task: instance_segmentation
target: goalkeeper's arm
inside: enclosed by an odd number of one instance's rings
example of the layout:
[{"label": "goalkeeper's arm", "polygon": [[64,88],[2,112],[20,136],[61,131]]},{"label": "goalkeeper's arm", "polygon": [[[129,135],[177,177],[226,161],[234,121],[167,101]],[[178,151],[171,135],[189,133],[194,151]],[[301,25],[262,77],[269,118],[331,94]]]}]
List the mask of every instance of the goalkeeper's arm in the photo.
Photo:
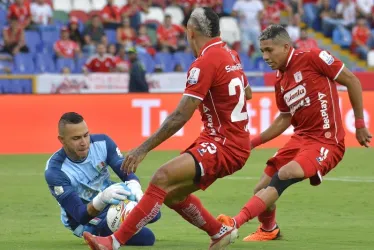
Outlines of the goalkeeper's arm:
[{"label": "goalkeeper's arm", "polygon": [[85,205],[72,186],[70,180],[65,173],[58,169],[51,168],[46,171],[45,176],[48,185],[51,193],[55,198],[61,206],[73,219],[83,225],[87,224],[90,220],[96,216],[109,204],[118,204],[121,200],[125,200],[132,193],[120,185],[113,185],[107,188],[94,197],[92,201]]},{"label": "goalkeeper's arm", "polygon": [[252,148],[254,148],[275,138],[282,134],[291,124],[291,120],[292,116],[290,113],[280,113],[280,114],[270,126],[269,128],[268,128],[259,135],[253,138],[251,141]]}]

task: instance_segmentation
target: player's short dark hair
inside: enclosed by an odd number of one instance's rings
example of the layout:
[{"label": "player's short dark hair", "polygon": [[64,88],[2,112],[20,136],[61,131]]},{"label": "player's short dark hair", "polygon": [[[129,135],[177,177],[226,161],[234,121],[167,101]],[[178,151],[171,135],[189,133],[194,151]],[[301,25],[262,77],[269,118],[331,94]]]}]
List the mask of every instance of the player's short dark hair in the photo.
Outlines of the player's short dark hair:
[{"label": "player's short dark hair", "polygon": [[194,9],[194,10],[191,14],[189,21],[195,28],[198,31],[205,36],[213,38],[214,37],[216,37],[220,35],[220,29],[219,18],[217,14],[210,8],[206,7],[201,7]]},{"label": "player's short dark hair", "polygon": [[75,112],[66,112],[68,113],[64,113],[61,117],[58,124],[59,133],[61,134],[63,127],[67,124],[78,124],[84,121],[84,117],[79,114]]},{"label": "player's short dark hair", "polygon": [[259,37],[260,42],[261,41],[268,40],[281,40],[287,42],[292,42],[292,41],[287,31],[283,26],[279,25],[271,25],[266,28],[266,29],[262,31]]}]

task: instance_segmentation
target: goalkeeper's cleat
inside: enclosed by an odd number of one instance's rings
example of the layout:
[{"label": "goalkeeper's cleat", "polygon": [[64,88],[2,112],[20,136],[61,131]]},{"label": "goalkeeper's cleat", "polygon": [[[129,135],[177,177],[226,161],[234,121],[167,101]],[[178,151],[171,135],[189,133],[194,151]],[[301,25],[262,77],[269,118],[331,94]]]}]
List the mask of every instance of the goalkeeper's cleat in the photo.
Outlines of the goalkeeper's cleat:
[{"label": "goalkeeper's cleat", "polygon": [[84,238],[86,243],[87,243],[91,250],[118,250],[120,246],[117,241],[112,237],[114,237],[113,235],[109,237],[103,237],[95,236],[91,234],[88,232],[84,232],[83,235]]},{"label": "goalkeeper's cleat", "polygon": [[275,240],[279,238],[280,238],[280,230],[277,224],[276,227],[271,231],[266,231],[261,228],[261,226],[258,227],[257,231],[249,235],[242,240],[246,242],[261,241],[266,241]]},{"label": "goalkeeper's cleat", "polygon": [[217,219],[218,221],[227,226],[232,227],[236,227],[236,223],[234,219],[229,216],[222,214],[217,217]]},{"label": "goalkeeper's cleat", "polygon": [[215,235],[211,237],[211,242],[209,248],[209,250],[225,250],[227,246],[235,242],[235,240],[239,237],[238,230],[236,228],[223,225],[221,226],[220,232]]}]

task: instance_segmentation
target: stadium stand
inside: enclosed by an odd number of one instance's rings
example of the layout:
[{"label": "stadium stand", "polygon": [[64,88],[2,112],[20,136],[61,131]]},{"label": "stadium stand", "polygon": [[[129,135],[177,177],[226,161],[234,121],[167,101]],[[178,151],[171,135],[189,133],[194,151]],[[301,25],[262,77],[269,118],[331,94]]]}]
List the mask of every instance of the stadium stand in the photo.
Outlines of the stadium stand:
[{"label": "stadium stand", "polygon": [[[28,75],[44,73],[59,73],[67,69],[72,73],[82,73],[82,67],[90,54],[83,49],[83,54],[73,59],[57,57],[52,46],[60,39],[60,29],[69,24],[70,17],[76,17],[79,21],[79,29],[82,34],[86,24],[90,23],[93,15],[101,15],[101,11],[107,4],[108,0],[52,0],[54,1],[45,1],[53,7],[53,24],[44,26],[32,25],[25,28],[25,42],[29,50],[27,54],[21,53],[14,56],[12,61],[0,59],[0,74],[15,74]],[[374,53],[372,49],[367,55],[367,62],[360,61],[356,54],[356,47],[365,46],[370,50],[374,40],[374,24],[373,19],[374,8],[365,15],[365,11],[360,9],[364,0],[317,0],[312,0],[304,6],[308,12],[308,8],[312,6],[313,13],[316,17],[311,24],[306,14],[302,16],[303,23],[296,23],[293,29],[300,33],[297,29],[307,23],[311,25],[308,30],[308,39],[316,39],[319,46],[329,49],[345,60],[351,68],[362,71],[368,66],[374,67]],[[252,44],[249,48],[248,53],[239,46],[242,37],[240,24],[234,14],[235,5],[239,1],[231,0],[222,1],[195,1],[195,6],[199,4],[213,7],[221,17],[220,21],[222,38],[230,46],[239,51],[245,71],[257,71],[270,72],[271,70],[254,50]],[[171,15],[173,25],[183,26],[184,20],[188,15],[186,5],[194,1],[143,1],[150,6],[145,8],[138,6],[135,11],[128,14],[132,24],[139,19],[147,28],[147,33],[153,49],[160,48],[158,41],[157,27],[163,24],[165,15]],[[179,50],[174,53],[159,51],[153,55],[147,54],[151,50],[139,48],[139,59],[144,65],[148,73],[159,72],[173,72],[178,65],[186,72],[189,66],[194,59],[188,48]],[[269,17],[277,17],[270,22],[278,22],[286,26],[290,26],[287,10],[292,9],[296,15],[299,9],[293,5],[294,1],[264,0],[251,0],[267,3],[262,15]],[[352,34],[355,23],[348,25],[344,20],[346,14],[341,12],[341,4],[358,7],[357,18],[364,17],[367,22],[367,28],[371,24],[368,44],[360,43],[359,39],[362,32],[358,35]],[[31,93],[31,79],[0,79],[0,93]],[[116,28],[120,23],[118,25],[105,29],[107,47],[111,44],[116,44],[118,51]],[[0,29],[7,27],[9,18],[7,10],[0,9]],[[136,1],[114,0],[113,3],[121,10],[125,6],[135,4]],[[185,37],[180,37],[177,44],[186,44]],[[333,15],[337,21],[328,21],[327,15]],[[254,85],[263,85],[263,80],[255,80]],[[331,32],[325,30],[327,21],[332,29]],[[133,40],[133,46],[137,45],[139,41]],[[137,32],[139,26],[133,26]],[[25,0],[25,4],[32,1]],[[0,39],[3,40],[3,32]]]}]

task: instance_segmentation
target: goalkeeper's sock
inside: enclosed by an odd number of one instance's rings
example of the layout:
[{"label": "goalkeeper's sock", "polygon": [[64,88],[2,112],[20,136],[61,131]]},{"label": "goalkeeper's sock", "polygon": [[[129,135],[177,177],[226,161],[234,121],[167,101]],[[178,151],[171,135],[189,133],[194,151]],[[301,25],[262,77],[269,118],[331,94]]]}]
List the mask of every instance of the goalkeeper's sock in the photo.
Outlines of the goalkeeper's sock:
[{"label": "goalkeeper's sock", "polygon": [[266,231],[271,231],[275,229],[277,225],[276,222],[275,218],[276,216],[276,209],[272,209],[274,210],[266,210],[259,215],[258,218],[258,219],[261,223],[261,228]]},{"label": "goalkeeper's sock", "polygon": [[213,217],[208,210],[204,208],[199,198],[194,195],[190,194],[185,200],[177,204],[169,206],[170,208],[174,210],[179,214],[186,220],[193,225],[208,233],[209,236],[213,236],[220,232],[222,224]]},{"label": "goalkeeper's sock", "polygon": [[114,234],[117,241],[123,246],[136,232],[147,224],[158,214],[167,193],[163,190],[156,186],[152,184],[150,184],[143,197],[134,209],[130,213],[126,218],[126,220],[122,223],[120,227]]},{"label": "goalkeeper's sock", "polygon": [[245,205],[239,213],[239,214],[234,217],[234,219],[236,223],[236,227],[239,228],[245,223],[254,218],[258,216],[266,210],[266,205],[262,199],[257,196],[253,196]]}]

